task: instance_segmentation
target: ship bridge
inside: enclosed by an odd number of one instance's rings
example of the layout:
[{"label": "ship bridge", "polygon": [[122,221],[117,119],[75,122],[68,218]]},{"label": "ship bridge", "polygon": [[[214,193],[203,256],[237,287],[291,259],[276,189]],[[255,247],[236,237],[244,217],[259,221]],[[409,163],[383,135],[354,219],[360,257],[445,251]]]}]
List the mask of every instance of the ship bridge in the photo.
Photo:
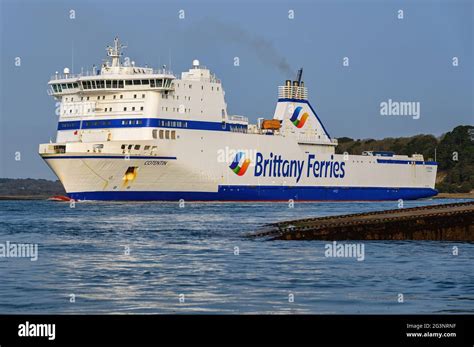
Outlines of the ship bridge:
[{"label": "ship bridge", "polygon": [[56,73],[49,82],[49,94],[55,96],[59,97],[64,95],[82,93],[86,94],[97,91],[115,93],[126,89],[133,90],[140,90],[145,89],[157,91],[171,91],[174,89],[172,81],[176,78],[173,73],[164,66],[160,69],[155,69],[147,67],[136,67],[134,61],[127,65],[122,65],[120,58],[122,57],[121,49],[126,46],[121,45],[118,38],[114,38],[114,46],[107,47],[107,53],[111,60],[103,63],[99,70],[94,66],[92,70],[75,74],[70,73],[69,69],[65,68],[62,74]]}]

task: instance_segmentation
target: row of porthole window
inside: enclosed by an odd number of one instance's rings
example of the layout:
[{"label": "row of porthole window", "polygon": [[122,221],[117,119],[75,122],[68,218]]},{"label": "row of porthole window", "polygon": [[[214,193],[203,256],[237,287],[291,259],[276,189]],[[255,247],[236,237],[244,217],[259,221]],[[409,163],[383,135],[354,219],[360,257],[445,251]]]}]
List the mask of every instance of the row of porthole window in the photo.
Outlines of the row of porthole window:
[{"label": "row of porthole window", "polygon": [[[179,100],[179,95],[173,95],[173,100]],[[190,101],[191,97],[189,96],[184,96],[184,100],[186,100]]]},{"label": "row of porthole window", "polygon": [[[142,145],[137,145],[129,144],[131,145],[123,144],[122,143],[121,149],[123,149],[123,150],[127,148],[129,150],[131,150],[133,148],[135,150],[140,150],[141,146]],[[157,149],[157,146],[144,145],[144,150],[149,150],[151,148],[153,150]]]},{"label": "row of porthole window", "polygon": [[[178,112],[182,114],[183,113],[190,113],[190,108],[185,108],[179,107],[177,108],[173,107],[173,112]],[[166,107],[162,106],[162,111],[168,111],[168,107]],[[170,108],[171,110],[171,107]],[[202,114],[202,111],[201,112]]]},{"label": "row of porthole window", "polygon": [[[97,96],[97,100],[105,100],[106,96],[105,95],[103,96]],[[138,98],[138,94],[134,94],[133,98],[136,99]],[[117,96],[118,95],[113,95],[113,99],[115,100]],[[123,99],[123,94],[120,94],[120,99]],[[88,95],[86,98],[87,101],[91,99],[90,98]],[[70,101],[73,102],[74,100],[74,96],[73,98],[72,96]],[[145,98],[146,94],[142,94],[142,98]],[[69,101],[68,96],[67,98],[66,96],[65,101]],[[81,97],[81,101],[85,100],[84,99],[84,97]]]},{"label": "row of porthole window", "polygon": [[[113,108],[111,107],[110,108],[106,108],[105,107],[104,112],[113,112]],[[136,107],[131,107],[131,111],[136,111]],[[142,105],[140,108],[140,111],[143,111],[144,109],[144,107]],[[74,109],[69,109],[69,113],[72,114],[73,110]],[[79,113],[78,112],[78,109],[75,109],[75,114]],[[124,107],[123,111],[127,111],[127,107]],[[64,109],[63,114],[66,114],[66,110],[65,111]],[[88,114],[90,111],[90,109],[88,109]]]},{"label": "row of porthole window", "polygon": [[[136,109],[136,107],[131,107],[131,111],[135,111]],[[129,108],[125,107],[124,106],[123,111],[127,111],[128,109]],[[144,108],[142,105],[140,108],[140,111],[143,111],[144,109]],[[106,110],[107,112],[107,109]]]},{"label": "row of porthole window", "polygon": [[159,129],[161,130],[155,129],[152,130],[152,135],[153,139],[168,139],[175,140],[176,138],[176,131],[174,130],[167,130]]},{"label": "row of porthole window", "polygon": [[[189,89],[193,88],[192,87],[191,83],[190,85],[189,83]],[[211,90],[214,91],[214,86],[211,86]],[[202,85],[201,84],[201,89],[204,90],[204,86]],[[218,91],[221,89],[218,87],[216,87],[216,90]],[[178,89],[179,87],[179,82],[177,85]],[[184,84],[184,87],[186,87],[186,84]]]}]

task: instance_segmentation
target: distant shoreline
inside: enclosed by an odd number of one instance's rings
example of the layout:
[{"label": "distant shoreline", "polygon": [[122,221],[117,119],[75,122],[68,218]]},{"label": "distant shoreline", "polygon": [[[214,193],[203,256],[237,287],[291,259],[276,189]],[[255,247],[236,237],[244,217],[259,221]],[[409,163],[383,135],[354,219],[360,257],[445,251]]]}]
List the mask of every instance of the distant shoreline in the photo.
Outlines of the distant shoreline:
[{"label": "distant shoreline", "polygon": [[5,195],[1,195],[0,198],[0,200],[46,200],[53,196],[49,195]]},{"label": "distant shoreline", "polygon": [[439,194],[433,197],[435,199],[474,199],[474,192],[469,192],[471,193],[437,193]]},{"label": "distant shoreline", "polygon": [[[52,197],[54,195],[0,195],[0,201],[3,200],[46,200]],[[434,199],[474,199],[474,192],[469,193],[440,193],[432,198]]]}]

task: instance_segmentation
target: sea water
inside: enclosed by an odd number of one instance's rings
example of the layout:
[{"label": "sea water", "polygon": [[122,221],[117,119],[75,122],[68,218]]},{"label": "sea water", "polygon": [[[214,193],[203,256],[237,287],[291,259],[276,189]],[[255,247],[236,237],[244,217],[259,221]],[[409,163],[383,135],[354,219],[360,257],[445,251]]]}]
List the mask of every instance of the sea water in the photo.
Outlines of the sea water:
[{"label": "sea water", "polygon": [[[346,241],[364,247],[363,260],[352,257],[328,257],[325,251],[330,241],[272,241],[249,238],[247,234],[258,230],[268,223],[293,219],[398,208],[398,202],[296,203],[293,208],[287,203],[189,203],[82,202],[71,205],[67,202],[35,201],[0,201],[0,244],[37,246],[36,258],[18,252],[0,257],[0,314],[39,313],[221,313],[225,314],[246,313],[330,314],[337,313],[474,313],[474,244],[461,242],[417,241]],[[404,207],[456,202],[464,200],[404,201]]]}]

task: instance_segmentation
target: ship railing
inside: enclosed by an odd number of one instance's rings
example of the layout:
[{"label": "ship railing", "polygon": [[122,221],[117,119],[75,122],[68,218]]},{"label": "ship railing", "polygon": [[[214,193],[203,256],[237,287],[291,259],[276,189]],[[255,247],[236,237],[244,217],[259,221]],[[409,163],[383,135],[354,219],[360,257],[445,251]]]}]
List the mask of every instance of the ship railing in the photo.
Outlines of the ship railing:
[{"label": "ship railing", "polygon": [[307,89],[306,87],[296,86],[279,86],[278,89],[278,98],[281,99],[302,99],[306,100],[308,96]]},{"label": "ship railing", "polygon": [[337,139],[331,139],[325,135],[324,136],[308,135],[299,135],[298,137],[297,135],[297,140],[299,143],[318,144],[326,144],[337,145],[338,143]]},{"label": "ship railing", "polygon": [[66,145],[50,144],[40,144],[39,153],[42,154],[62,154],[66,153]]},{"label": "ship railing", "polygon": [[56,80],[71,79],[75,79],[79,78],[83,76],[82,74],[56,74],[51,76],[50,80]]},{"label": "ship railing", "polygon": [[173,72],[171,70],[163,69],[152,69],[154,75],[155,74],[172,75],[174,76]]},{"label": "ship railing", "polygon": [[[96,69],[94,70],[89,70],[83,71],[80,73],[72,74],[74,73],[62,74],[57,73],[59,74],[52,75],[50,80],[53,81],[58,80],[77,79],[82,77],[97,76],[101,76],[100,71],[100,69]],[[150,74],[167,75],[169,75],[174,76],[173,72],[170,70],[162,68],[161,69],[143,68],[144,71],[150,72]],[[138,66],[136,69],[139,70]],[[136,74],[132,74],[130,75],[134,75]]]},{"label": "ship railing", "polygon": [[230,122],[235,121],[248,123],[248,118],[244,116],[236,115],[232,115],[227,117]]}]

